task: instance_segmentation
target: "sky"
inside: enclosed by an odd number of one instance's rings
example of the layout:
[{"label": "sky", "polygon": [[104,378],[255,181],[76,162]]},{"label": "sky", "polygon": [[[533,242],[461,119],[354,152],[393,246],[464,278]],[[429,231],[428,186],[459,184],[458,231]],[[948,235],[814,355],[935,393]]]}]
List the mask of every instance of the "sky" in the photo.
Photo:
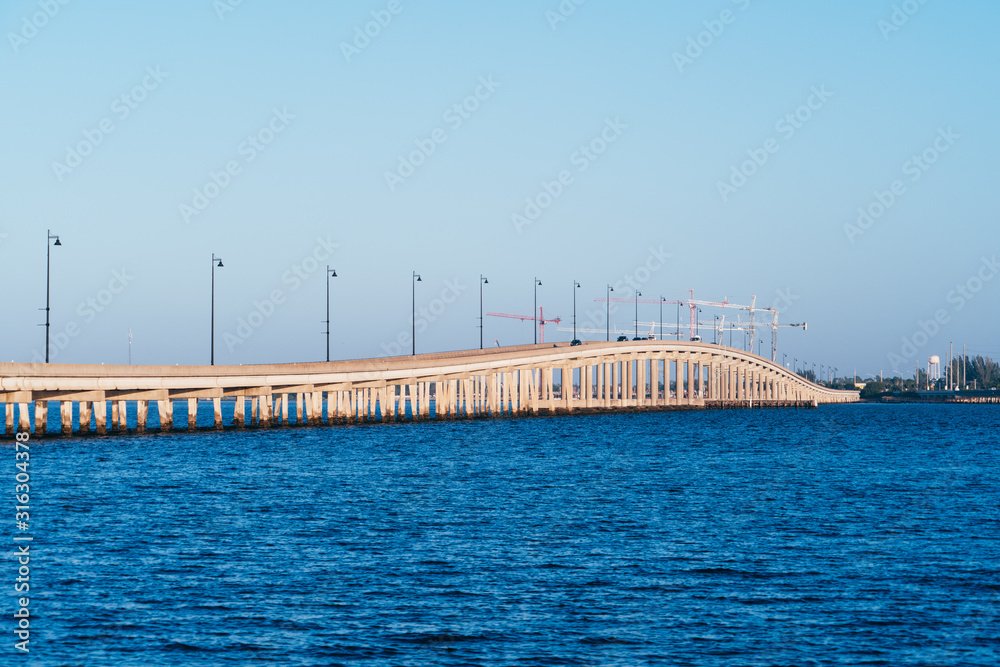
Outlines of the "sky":
[{"label": "sky", "polygon": [[[481,274],[483,311],[531,315],[535,280],[546,319],[546,342],[571,340],[575,301],[579,339],[604,339],[607,285],[623,300],[642,292],[638,315],[643,334],[659,328],[659,301],[698,300],[775,308],[782,323],[809,325],[778,329],[778,360],[866,375],[908,374],[950,345],[1000,358],[1000,251],[995,182],[1000,129],[996,121],[1000,6],[993,2],[728,0],[669,2],[574,0],[488,2],[187,0],[155,3],[64,0],[10,0],[0,5],[0,122],[0,265],[6,278],[0,311],[0,360],[44,360],[47,229],[61,239],[51,250],[50,359],[62,363],[206,364],[211,357],[212,256],[224,261],[214,272],[215,364],[322,361],[326,354],[326,293],[330,288],[332,359],[410,354],[414,327],[417,353],[478,348]],[[487,315],[482,335],[486,346],[532,343],[532,323]],[[702,306],[698,333],[711,342],[717,316],[730,325],[746,312]],[[635,303],[621,303],[609,314],[616,333],[635,329]],[[676,331],[677,306],[663,307],[666,334]],[[757,344],[769,355],[770,330],[757,330]]]}]

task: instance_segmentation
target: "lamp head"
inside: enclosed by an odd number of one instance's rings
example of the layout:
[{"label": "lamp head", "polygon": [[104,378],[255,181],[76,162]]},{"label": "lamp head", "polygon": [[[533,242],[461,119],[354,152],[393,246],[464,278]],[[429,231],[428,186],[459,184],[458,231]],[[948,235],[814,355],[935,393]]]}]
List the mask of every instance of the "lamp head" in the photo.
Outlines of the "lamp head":
[{"label": "lamp head", "polygon": [[56,236],[56,239],[54,244],[52,245],[56,246],[60,246],[62,245],[60,240],[58,236]]},{"label": "lamp head", "polygon": [[217,267],[222,268],[224,267],[223,263],[221,259],[219,259],[217,266]]},{"label": "lamp head", "polygon": [[337,273],[335,269],[334,268],[331,272],[330,277],[338,277]]}]

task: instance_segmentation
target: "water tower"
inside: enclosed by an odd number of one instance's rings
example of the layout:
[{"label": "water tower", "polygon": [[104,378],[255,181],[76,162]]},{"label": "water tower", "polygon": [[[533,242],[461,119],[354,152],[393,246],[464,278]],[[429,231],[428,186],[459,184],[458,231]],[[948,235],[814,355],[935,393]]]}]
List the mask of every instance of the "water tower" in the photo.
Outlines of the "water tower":
[{"label": "water tower", "polygon": [[933,355],[929,357],[927,371],[929,381],[935,381],[941,379],[940,358],[938,355]]}]

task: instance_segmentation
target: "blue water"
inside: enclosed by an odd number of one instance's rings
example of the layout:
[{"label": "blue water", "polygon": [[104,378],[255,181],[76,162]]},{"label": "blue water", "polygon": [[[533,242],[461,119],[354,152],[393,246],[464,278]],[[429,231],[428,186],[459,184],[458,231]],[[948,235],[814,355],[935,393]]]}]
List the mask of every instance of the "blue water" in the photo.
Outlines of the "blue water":
[{"label": "blue water", "polygon": [[[896,406],[856,405],[811,410],[715,411],[54,440],[32,443],[32,629],[30,659],[16,657],[7,613],[0,663],[41,665],[995,665],[1000,664],[1000,456],[997,452],[1000,410],[993,406]],[[17,572],[9,556],[0,572],[5,591]]]}]

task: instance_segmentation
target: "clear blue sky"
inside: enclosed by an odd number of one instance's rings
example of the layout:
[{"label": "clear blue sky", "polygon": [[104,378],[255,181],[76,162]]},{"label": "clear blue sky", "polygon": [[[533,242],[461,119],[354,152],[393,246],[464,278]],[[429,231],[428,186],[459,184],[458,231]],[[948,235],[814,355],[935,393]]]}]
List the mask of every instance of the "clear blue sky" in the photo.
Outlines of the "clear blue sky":
[{"label": "clear blue sky", "polygon": [[[44,351],[45,229],[52,228],[64,245],[52,250],[52,328],[55,362],[125,363],[131,328],[133,363],[208,363],[211,253],[225,259],[216,276],[216,363],[322,360],[324,356],[324,267],[333,265],[333,356],[353,359],[409,350],[411,270],[420,272],[418,352],[478,347],[479,273],[487,275],[486,310],[529,315],[535,275],[544,312],[571,324],[573,279],[578,280],[580,326],[603,325],[603,316],[585,318],[609,283],[636,276],[646,297],[695,298],[782,306],[782,322],[809,322],[809,331],[782,330],[778,353],[871,374],[945,353],[949,340],[1000,357],[1000,275],[982,261],[1000,251],[995,197],[1000,128],[996,121],[1000,5],[985,0],[951,3],[886,2],[585,2],[564,18],[558,2],[289,2],[187,0],[153,3],[11,0],[0,7],[0,74],[2,127],[0,257],[6,282],[0,325],[0,358],[30,361]],[[531,324],[486,318],[486,344],[531,342]],[[559,195],[528,225],[511,218],[531,213],[526,198],[549,204],[543,181]],[[865,228],[857,227],[858,208],[879,208],[877,192],[891,205]],[[419,144],[435,148],[411,174],[399,164]],[[633,326],[634,308],[624,305],[611,318],[620,329]],[[648,275],[639,268],[662,252],[671,257]],[[731,173],[754,154],[762,165],[748,164],[745,183]],[[657,307],[645,305],[639,320],[658,319]],[[568,340],[572,334],[548,328],[548,340]],[[940,317],[925,340],[919,323]],[[934,164],[910,163],[927,149]],[[579,152],[591,142],[600,155]]]}]

